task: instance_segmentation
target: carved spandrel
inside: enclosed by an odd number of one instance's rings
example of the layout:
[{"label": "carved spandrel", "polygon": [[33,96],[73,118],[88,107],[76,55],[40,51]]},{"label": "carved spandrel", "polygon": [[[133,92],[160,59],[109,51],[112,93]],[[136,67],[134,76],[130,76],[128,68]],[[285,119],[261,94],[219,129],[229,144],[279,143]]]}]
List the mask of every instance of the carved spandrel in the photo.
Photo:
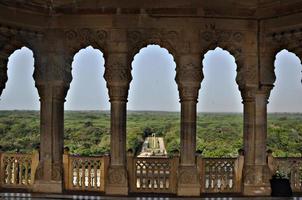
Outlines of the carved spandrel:
[{"label": "carved spandrel", "polygon": [[73,54],[81,48],[91,45],[95,48],[102,49],[104,49],[107,41],[108,36],[108,32],[106,30],[98,29],[83,28],[79,29],[73,29],[65,30],[65,40],[70,52]]},{"label": "carved spandrel", "polygon": [[128,30],[127,35],[127,39],[129,43],[130,54],[134,57],[135,54],[139,52],[140,49],[148,45],[153,44],[159,45],[164,48],[165,48],[175,57],[173,58],[177,57],[176,52],[181,40],[179,31],[177,30],[155,29],[139,29],[137,30]]}]

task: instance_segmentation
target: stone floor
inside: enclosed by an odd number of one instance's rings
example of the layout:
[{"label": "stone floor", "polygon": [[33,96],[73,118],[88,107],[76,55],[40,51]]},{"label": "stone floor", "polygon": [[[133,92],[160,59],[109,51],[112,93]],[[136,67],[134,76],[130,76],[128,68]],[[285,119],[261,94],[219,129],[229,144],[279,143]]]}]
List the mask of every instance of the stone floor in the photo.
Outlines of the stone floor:
[{"label": "stone floor", "polygon": [[58,200],[62,199],[62,200],[66,199],[85,200],[184,200],[182,199],[189,200],[247,200],[251,199],[256,200],[302,200],[302,197],[285,197],[281,198],[277,197],[227,197],[214,197],[192,198],[170,197],[118,197],[114,197],[98,196],[72,195],[68,195],[40,194],[18,193],[0,193],[0,200]]}]

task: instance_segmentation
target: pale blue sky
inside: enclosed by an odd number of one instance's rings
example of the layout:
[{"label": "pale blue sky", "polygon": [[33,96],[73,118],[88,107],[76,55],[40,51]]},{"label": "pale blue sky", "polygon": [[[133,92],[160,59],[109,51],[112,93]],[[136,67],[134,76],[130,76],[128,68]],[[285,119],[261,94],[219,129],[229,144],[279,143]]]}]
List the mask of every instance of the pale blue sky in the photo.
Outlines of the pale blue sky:
[{"label": "pale blue sky", "polygon": [[[150,45],[146,48],[144,48],[136,55],[132,64],[132,71],[133,79],[130,86],[128,106],[128,110],[152,110],[179,111],[180,107],[177,86],[174,79],[175,75],[175,64],[172,57],[167,50],[156,45]],[[205,77],[201,85],[201,89],[199,92],[198,112],[242,112],[242,107],[240,94],[235,80],[236,74],[236,66],[234,58],[226,51],[218,48],[213,51],[209,51],[204,57],[203,64],[203,72]],[[72,65],[72,69],[73,80],[66,98],[65,110],[109,110],[110,106],[108,97],[108,93],[103,75],[104,71],[104,60],[101,51],[88,47],[79,51],[75,56]],[[39,98],[32,76],[34,68],[33,52],[25,47],[20,50],[16,50],[9,58],[8,67],[8,81],[0,99],[0,110],[39,110]],[[302,112],[302,86],[301,82],[302,74],[301,72],[302,68],[300,61],[295,55],[284,50],[278,54],[275,62],[277,79],[269,101],[268,112]]]}]

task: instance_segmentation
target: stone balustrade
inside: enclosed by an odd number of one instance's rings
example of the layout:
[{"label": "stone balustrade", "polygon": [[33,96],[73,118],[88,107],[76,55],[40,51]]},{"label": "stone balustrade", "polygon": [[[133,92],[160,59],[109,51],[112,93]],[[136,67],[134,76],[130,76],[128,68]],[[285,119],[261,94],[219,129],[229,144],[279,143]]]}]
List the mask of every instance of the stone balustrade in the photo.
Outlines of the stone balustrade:
[{"label": "stone balustrade", "polygon": [[39,153],[35,152],[31,154],[11,153],[0,153],[0,188],[22,188],[26,189],[26,188],[30,189],[32,187],[34,180],[36,170],[38,165],[39,159]]},{"label": "stone balustrade", "polygon": [[109,156],[100,156],[90,157],[71,155],[67,153],[69,152],[63,154],[64,177],[65,190],[91,191],[95,191],[104,192],[105,190],[105,176],[109,161]]}]

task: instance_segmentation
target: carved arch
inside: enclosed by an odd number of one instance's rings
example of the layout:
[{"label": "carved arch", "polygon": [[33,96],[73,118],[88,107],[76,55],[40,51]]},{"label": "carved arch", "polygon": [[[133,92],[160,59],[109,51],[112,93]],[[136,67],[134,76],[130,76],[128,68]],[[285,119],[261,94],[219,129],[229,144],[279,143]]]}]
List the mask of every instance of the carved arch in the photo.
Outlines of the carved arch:
[{"label": "carved arch", "polygon": [[[204,57],[207,52],[212,50],[213,51],[218,47],[225,51],[227,51],[230,55],[234,57],[236,66],[236,71],[237,73],[236,78],[236,82],[239,88],[243,88],[244,82],[243,83],[244,77],[245,79],[243,72],[244,74],[243,65],[244,61],[243,59],[242,52],[241,48],[232,45],[226,44],[217,44],[213,43],[209,46],[207,47],[202,50],[202,56],[201,60],[203,61],[205,57]],[[203,69],[203,66],[202,67]]]},{"label": "carved arch", "polygon": [[[1,27],[0,34],[0,95],[1,95],[6,85],[6,83],[8,79],[7,70],[8,60],[9,56],[13,54],[16,50],[23,48],[21,47],[26,47],[30,49],[33,53],[33,56],[35,60],[35,49],[31,42],[30,42],[32,34],[20,33],[15,30],[10,29]],[[36,72],[36,66],[34,66],[35,70]]]},{"label": "carved arch", "polygon": [[74,29],[66,30],[64,31],[65,41],[65,45],[66,45],[68,49],[67,62],[71,64],[73,60],[74,55],[80,51],[80,50],[85,48],[89,46],[91,46],[95,49],[99,49],[104,55],[104,59],[105,58],[107,54],[106,49],[107,45],[108,33],[106,30],[96,29],[83,28],[81,29]]},{"label": "carved arch", "polygon": [[[267,50],[270,55],[272,62],[272,67],[266,72],[270,74],[271,80],[272,81],[270,81],[272,85],[275,83],[276,79],[274,62],[276,59],[276,55],[281,51],[284,49],[288,50],[290,52],[295,54],[300,60],[301,63],[302,61],[302,29],[298,27],[297,28],[284,30],[277,31],[266,33],[265,32],[264,43],[265,45],[271,47]],[[301,80],[302,78],[302,73],[301,75]]]},{"label": "carved arch", "polygon": [[164,48],[173,56],[174,62],[178,63],[177,62],[178,58],[178,54],[177,49],[178,47],[181,43],[180,37],[178,31],[174,30],[149,29],[143,29],[145,30],[132,30],[127,32],[128,49],[129,53],[129,64],[131,64],[134,58],[134,56],[138,54],[141,49],[148,46],[149,45],[158,45],[162,48]]},{"label": "carved arch", "polygon": [[[273,54],[272,71],[269,71],[272,73],[271,76],[274,77],[274,81],[273,81],[272,85],[274,85],[276,81],[276,74],[275,69],[276,71],[275,62],[277,58],[277,54],[284,50],[286,50],[290,53],[294,54],[300,61],[300,65],[302,65],[302,48],[292,48],[291,49],[291,45],[289,45],[290,48],[278,48],[273,51]],[[302,68],[301,70],[301,84],[302,82]],[[294,46],[296,46],[295,44]]]},{"label": "carved arch", "polygon": [[79,29],[69,29],[64,31],[64,39],[67,50],[65,58],[66,68],[68,68],[69,78],[70,76],[70,83],[72,80],[72,63],[74,60],[74,56],[82,49],[84,49],[91,45],[94,49],[96,49],[100,50],[103,54],[103,57],[106,63],[107,53],[106,49],[107,45],[108,33],[106,30],[100,29],[81,28]]}]

